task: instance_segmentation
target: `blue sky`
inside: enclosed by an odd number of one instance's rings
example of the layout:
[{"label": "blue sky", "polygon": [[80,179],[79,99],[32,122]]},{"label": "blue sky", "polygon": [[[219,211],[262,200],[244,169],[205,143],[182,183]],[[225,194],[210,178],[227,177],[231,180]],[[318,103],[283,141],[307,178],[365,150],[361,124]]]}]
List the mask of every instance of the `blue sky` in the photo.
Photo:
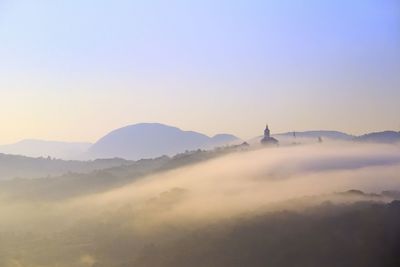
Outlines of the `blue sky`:
[{"label": "blue sky", "polygon": [[313,129],[336,129],[353,133],[400,128],[400,3],[395,0],[318,0],[224,1],[172,1],[78,0],[60,1],[0,0],[0,90],[1,122],[0,144],[27,138],[94,141],[110,130],[127,124],[146,121],[156,121],[210,134],[229,132],[245,138],[260,134],[265,122],[269,122],[274,132]]}]

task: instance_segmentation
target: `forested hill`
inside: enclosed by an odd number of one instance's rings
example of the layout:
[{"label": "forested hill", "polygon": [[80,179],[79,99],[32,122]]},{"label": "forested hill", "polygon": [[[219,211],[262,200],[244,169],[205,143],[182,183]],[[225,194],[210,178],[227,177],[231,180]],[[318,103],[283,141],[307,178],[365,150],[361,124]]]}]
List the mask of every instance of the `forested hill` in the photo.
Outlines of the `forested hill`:
[{"label": "forested hill", "polygon": [[[202,150],[190,151],[184,153],[178,154],[173,157],[164,156],[153,159],[144,159],[136,161],[127,161],[118,159],[110,160],[116,163],[114,167],[98,169],[88,173],[71,172],[55,177],[46,177],[34,179],[15,179],[0,181],[0,196],[11,198],[18,200],[32,199],[43,200],[59,200],[86,194],[101,192],[113,188],[124,185],[150,174],[173,169],[197,163],[231,153],[246,150],[248,146],[242,145],[235,145],[216,149],[209,151]],[[39,159],[45,162],[51,162],[51,159]],[[92,164],[100,163],[103,160],[95,160]],[[108,160],[103,161],[108,162]]]},{"label": "forested hill", "polygon": [[58,176],[69,172],[84,173],[88,173],[95,170],[104,169],[112,167],[130,164],[132,161],[117,158],[111,159],[101,159],[90,161],[64,160],[47,157],[48,158],[40,157],[36,158],[16,155],[0,154],[0,181],[15,178],[34,178],[52,176]]}]

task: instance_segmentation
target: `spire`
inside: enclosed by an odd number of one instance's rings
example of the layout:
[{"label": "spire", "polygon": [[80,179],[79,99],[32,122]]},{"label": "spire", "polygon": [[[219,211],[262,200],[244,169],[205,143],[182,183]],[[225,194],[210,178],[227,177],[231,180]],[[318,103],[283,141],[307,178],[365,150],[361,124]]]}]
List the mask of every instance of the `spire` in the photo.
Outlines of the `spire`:
[{"label": "spire", "polygon": [[264,136],[261,140],[261,143],[265,145],[278,145],[279,143],[279,141],[272,137],[271,138],[270,131],[268,124],[267,123],[264,132]]},{"label": "spire", "polygon": [[267,123],[266,126],[266,127],[264,131],[264,138],[268,138],[266,139],[270,138],[270,131]]}]

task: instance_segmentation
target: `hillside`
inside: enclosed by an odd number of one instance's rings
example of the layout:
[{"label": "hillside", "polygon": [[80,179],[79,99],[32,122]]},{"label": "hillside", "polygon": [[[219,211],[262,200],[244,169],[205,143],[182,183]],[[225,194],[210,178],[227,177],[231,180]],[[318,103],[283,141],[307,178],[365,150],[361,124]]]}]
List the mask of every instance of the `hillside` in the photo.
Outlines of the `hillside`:
[{"label": "hillside", "polygon": [[356,138],[355,140],[361,142],[365,142],[384,143],[395,143],[400,142],[400,132],[390,131],[385,131],[381,132],[376,132],[363,135]]},{"label": "hillside", "polygon": [[[242,151],[242,146],[238,145],[207,151],[190,151],[170,157],[165,156],[152,159],[144,159],[136,161],[128,161],[120,159],[97,160],[88,162],[72,161],[67,162],[59,160],[43,159],[32,159],[21,157],[23,159],[30,160],[29,164],[34,166],[40,162],[42,166],[48,166],[45,170],[59,172],[63,174],[55,177],[45,177],[34,179],[14,179],[0,180],[0,196],[5,196],[10,197],[16,200],[23,200],[28,198],[39,200],[60,200],[86,194],[97,193],[130,183],[147,175],[174,169],[192,164],[198,163],[224,155],[237,152]],[[36,174],[41,174],[38,170]]]},{"label": "hillside", "polygon": [[[176,155],[172,157],[165,156],[152,159],[144,159],[136,161],[127,161],[119,159],[99,160],[88,162],[84,165],[85,162],[70,162],[70,168],[74,166],[76,171],[75,174],[69,171],[60,176],[48,178],[46,177],[34,179],[16,179],[0,180],[0,196],[4,196],[17,200],[33,199],[38,200],[59,200],[71,198],[77,196],[109,190],[116,187],[123,186],[147,175],[170,170],[189,165],[201,162],[231,153],[237,152],[242,150],[242,146],[229,146],[229,147],[207,151],[192,151]],[[42,165],[49,164],[52,160],[42,159],[36,159],[41,160]],[[59,165],[66,162],[58,160]],[[78,172],[80,166],[81,173]],[[109,168],[105,168],[108,164]],[[91,166],[92,171],[89,172]],[[86,174],[83,170],[87,170]]]},{"label": "hillside", "polygon": [[15,178],[32,178],[52,176],[58,176],[67,173],[87,173],[96,170],[129,164],[131,162],[126,160],[117,158],[113,159],[105,159],[90,161],[63,160],[51,158],[50,157],[44,158],[42,157],[36,158],[14,155],[0,154],[0,181]]}]

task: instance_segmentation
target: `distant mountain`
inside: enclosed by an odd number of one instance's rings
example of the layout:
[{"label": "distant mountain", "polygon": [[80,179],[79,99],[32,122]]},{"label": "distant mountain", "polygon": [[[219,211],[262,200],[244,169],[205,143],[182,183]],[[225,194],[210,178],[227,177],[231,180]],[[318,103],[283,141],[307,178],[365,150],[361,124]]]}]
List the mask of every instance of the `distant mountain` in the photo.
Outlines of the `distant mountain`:
[{"label": "distant mountain", "polygon": [[63,159],[70,159],[75,158],[79,155],[87,151],[87,149],[93,144],[82,142],[70,142],[48,141],[31,139],[27,139],[14,144],[4,145],[0,145],[0,153],[18,155],[22,155],[30,157],[51,157]]},{"label": "distant mountain", "polygon": [[191,131],[184,131],[178,128],[157,123],[141,123],[128,126],[112,131],[90,147],[87,156],[90,158],[107,158],[118,157],[135,160],[143,158],[152,158],[164,155],[174,155],[188,150],[203,149],[210,149],[217,146],[238,142],[241,140],[233,135],[221,134],[212,137],[199,133]]},{"label": "distant mountain", "polygon": [[400,132],[392,131],[384,131],[382,132],[376,132],[363,135],[355,138],[356,141],[365,142],[384,143],[393,143],[400,142]]},{"label": "distant mountain", "polygon": [[238,141],[242,141],[239,138],[233,135],[229,134],[218,134],[214,136],[213,136],[210,141],[209,143],[210,146],[214,147],[222,145],[234,144],[240,142]]}]

